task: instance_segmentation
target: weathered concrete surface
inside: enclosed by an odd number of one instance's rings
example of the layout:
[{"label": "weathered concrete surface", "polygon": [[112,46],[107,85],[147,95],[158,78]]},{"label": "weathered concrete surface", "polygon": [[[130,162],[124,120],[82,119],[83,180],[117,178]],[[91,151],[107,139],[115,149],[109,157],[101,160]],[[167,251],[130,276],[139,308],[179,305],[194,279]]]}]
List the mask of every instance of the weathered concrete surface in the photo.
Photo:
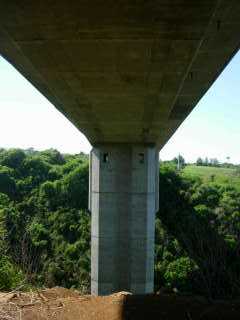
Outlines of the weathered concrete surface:
[{"label": "weathered concrete surface", "polygon": [[206,91],[239,47],[240,37],[240,0],[156,0],[148,1],[142,0],[132,1],[128,0],[112,1],[93,0],[89,2],[85,0],[57,1],[50,0],[36,1],[18,1],[0,0],[0,53],[7,59],[24,75],[61,111],[85,134],[93,145],[99,142],[154,142],[160,148],[168,139]]},{"label": "weathered concrete surface", "polygon": [[92,220],[92,232],[91,243],[92,247],[91,284],[93,294],[107,294],[123,290],[127,290],[134,293],[146,293],[153,292],[154,264],[154,248],[155,214],[157,210],[156,195],[158,191],[158,152],[154,146],[116,144],[112,145],[101,145],[93,149],[91,155],[91,185],[90,189]]}]

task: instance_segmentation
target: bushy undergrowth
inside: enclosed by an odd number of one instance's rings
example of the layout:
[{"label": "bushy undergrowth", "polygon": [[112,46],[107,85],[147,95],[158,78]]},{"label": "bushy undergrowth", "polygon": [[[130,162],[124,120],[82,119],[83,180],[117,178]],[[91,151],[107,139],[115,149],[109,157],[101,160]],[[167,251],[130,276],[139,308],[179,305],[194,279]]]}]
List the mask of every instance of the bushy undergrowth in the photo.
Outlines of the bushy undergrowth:
[{"label": "bushy undergrowth", "polygon": [[4,256],[0,257],[0,290],[3,291],[7,291],[12,290],[18,287],[21,287],[24,283],[24,275],[22,271],[15,264],[11,262],[8,256]]}]

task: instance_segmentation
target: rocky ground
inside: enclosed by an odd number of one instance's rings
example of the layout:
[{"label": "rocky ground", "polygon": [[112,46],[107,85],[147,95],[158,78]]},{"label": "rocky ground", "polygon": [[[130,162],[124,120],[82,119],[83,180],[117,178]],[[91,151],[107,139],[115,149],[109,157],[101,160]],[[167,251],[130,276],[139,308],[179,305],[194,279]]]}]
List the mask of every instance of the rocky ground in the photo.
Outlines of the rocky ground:
[{"label": "rocky ground", "polygon": [[104,297],[96,297],[88,295],[80,295],[78,292],[61,288],[54,288],[45,290],[25,293],[16,292],[0,294],[0,320],[45,320],[49,319],[60,320],[132,320],[152,319],[163,320],[170,320],[174,319],[181,320],[208,320],[206,319],[223,320],[240,319],[240,300],[228,302],[221,301],[210,303],[202,298],[196,297],[186,297],[174,295],[155,295],[137,296],[122,292]]}]

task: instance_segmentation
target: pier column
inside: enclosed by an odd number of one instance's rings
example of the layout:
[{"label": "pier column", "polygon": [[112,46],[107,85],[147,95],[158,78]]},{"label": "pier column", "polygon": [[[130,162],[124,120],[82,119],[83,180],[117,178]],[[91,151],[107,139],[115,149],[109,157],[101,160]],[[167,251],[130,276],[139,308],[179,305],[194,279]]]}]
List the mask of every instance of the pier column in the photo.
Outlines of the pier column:
[{"label": "pier column", "polygon": [[90,173],[90,185],[89,208],[92,214],[91,241],[91,288],[92,294],[101,295],[123,290],[141,294],[153,292],[154,274],[154,248],[155,214],[158,209],[158,152],[154,146],[147,145],[114,144],[108,145],[101,144],[91,150]]}]

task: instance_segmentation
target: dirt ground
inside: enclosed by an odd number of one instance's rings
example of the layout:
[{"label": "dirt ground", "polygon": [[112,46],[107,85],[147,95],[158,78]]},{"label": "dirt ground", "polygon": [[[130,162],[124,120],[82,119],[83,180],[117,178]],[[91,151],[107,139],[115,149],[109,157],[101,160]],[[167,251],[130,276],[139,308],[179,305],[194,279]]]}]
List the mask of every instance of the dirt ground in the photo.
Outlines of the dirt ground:
[{"label": "dirt ground", "polygon": [[59,320],[132,320],[140,320],[144,319],[149,320],[153,319],[162,320],[170,320],[174,319],[181,320],[206,320],[210,319],[219,320],[223,320],[240,319],[240,300],[229,302],[219,301],[214,303],[210,303],[199,297],[186,297],[174,295],[150,295],[138,296],[123,292],[104,297],[96,297],[88,295],[84,296],[75,291],[69,290],[62,288],[54,288],[45,290],[26,293],[0,293],[0,320],[46,320],[50,319]]}]

